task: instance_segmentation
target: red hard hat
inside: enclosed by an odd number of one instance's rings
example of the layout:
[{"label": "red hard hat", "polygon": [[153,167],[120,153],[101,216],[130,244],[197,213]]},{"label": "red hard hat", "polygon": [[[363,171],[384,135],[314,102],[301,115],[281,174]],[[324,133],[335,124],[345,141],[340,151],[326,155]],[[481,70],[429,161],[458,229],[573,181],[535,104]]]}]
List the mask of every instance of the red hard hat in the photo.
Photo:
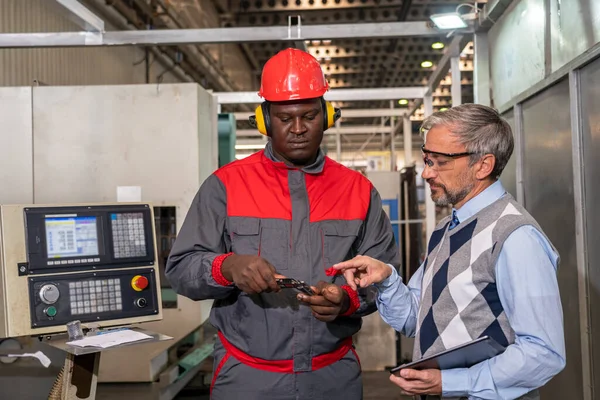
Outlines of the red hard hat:
[{"label": "red hard hat", "polygon": [[268,101],[282,101],[306,99],[320,97],[330,88],[326,80],[319,63],[312,55],[304,51],[293,48],[289,48],[281,51],[267,61],[262,72],[261,83],[261,87],[258,93],[261,97]]}]

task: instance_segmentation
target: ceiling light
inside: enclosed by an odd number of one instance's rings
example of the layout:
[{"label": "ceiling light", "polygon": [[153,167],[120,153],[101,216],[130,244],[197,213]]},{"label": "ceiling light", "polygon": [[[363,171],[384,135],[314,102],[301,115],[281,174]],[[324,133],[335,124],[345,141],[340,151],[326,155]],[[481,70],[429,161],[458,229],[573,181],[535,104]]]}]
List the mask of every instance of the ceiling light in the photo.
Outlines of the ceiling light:
[{"label": "ceiling light", "polygon": [[466,28],[467,25],[459,13],[455,12],[450,13],[434,14],[429,17],[439,29],[453,29]]},{"label": "ceiling light", "polygon": [[440,42],[436,42],[431,45],[432,49],[437,50],[443,49],[445,47],[444,43]]},{"label": "ceiling light", "polygon": [[421,63],[421,67],[425,68],[429,68],[433,66],[433,63],[431,61],[427,60]]},{"label": "ceiling light", "polygon": [[406,99],[400,99],[398,102],[399,105],[406,105],[408,104],[408,100]]}]

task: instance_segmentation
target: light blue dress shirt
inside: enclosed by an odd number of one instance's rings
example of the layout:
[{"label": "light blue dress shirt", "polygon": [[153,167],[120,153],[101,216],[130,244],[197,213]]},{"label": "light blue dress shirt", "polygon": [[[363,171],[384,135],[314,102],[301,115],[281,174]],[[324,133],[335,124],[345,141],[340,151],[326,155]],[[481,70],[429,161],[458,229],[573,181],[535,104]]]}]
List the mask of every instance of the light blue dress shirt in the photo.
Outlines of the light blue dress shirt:
[{"label": "light blue dress shirt", "polygon": [[[565,367],[565,351],[562,310],[556,273],[558,257],[545,237],[533,226],[527,225],[517,229],[507,238],[499,255],[495,269],[498,294],[512,328],[515,332],[515,343],[507,347],[504,353],[469,368],[442,370],[442,388],[444,397],[467,397],[471,399],[515,399],[543,385]],[[382,318],[396,330],[410,337],[414,337],[420,301],[423,275],[423,264],[406,285],[393,267],[392,275],[383,282],[376,285],[378,289],[377,306]],[[505,194],[505,190],[499,180],[457,210],[458,221],[464,221]]]}]

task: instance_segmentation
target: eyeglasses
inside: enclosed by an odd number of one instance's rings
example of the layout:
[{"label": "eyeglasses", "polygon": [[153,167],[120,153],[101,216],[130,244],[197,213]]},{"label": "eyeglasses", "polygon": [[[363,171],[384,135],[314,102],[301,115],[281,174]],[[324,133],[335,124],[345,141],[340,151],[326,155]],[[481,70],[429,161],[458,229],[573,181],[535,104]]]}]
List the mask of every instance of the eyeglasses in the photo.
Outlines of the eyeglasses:
[{"label": "eyeglasses", "polygon": [[451,170],[454,168],[455,160],[457,158],[473,155],[477,153],[473,152],[453,153],[446,153],[427,150],[423,144],[421,148],[423,155],[423,160],[426,166],[436,171],[444,171]]}]

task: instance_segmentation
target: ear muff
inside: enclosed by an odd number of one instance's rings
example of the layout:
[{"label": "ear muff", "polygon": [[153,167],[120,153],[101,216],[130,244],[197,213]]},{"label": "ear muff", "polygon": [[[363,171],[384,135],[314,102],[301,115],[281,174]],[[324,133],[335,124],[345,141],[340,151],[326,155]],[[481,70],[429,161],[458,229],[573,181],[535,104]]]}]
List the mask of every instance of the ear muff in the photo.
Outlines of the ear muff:
[{"label": "ear muff", "polygon": [[268,135],[270,130],[270,119],[268,103],[264,102],[255,109],[255,115],[251,116],[249,119],[250,124],[259,131],[262,135]]},{"label": "ear muff", "polygon": [[[265,101],[255,109],[255,115],[251,116],[249,119],[251,126],[257,129],[262,135],[269,135],[271,127],[270,126],[270,122],[269,103]],[[336,122],[341,116],[341,110],[333,107],[331,103],[322,99],[322,103],[324,116],[324,120],[323,129],[326,130],[334,126]]]},{"label": "ear muff", "polygon": [[324,116],[324,131],[334,126],[336,122],[341,116],[341,110],[333,107],[331,103],[322,99],[323,108]]}]

